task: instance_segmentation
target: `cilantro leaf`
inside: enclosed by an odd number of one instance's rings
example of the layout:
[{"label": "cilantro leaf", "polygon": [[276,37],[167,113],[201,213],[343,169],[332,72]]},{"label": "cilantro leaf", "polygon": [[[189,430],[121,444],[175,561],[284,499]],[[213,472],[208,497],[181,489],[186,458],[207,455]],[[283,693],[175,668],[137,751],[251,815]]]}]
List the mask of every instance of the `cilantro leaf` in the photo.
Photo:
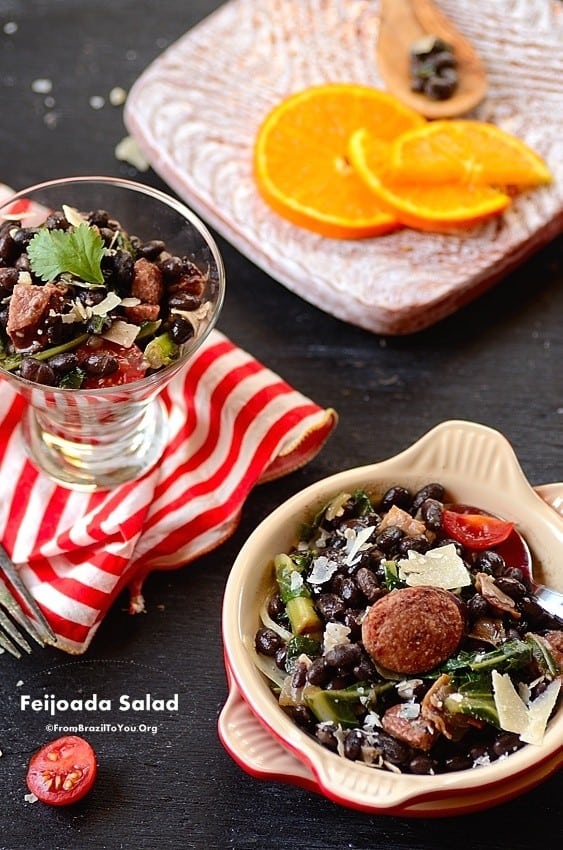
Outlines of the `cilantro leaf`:
[{"label": "cilantro leaf", "polygon": [[101,267],[101,260],[104,254],[104,243],[98,231],[84,223],[69,231],[40,229],[30,242],[27,249],[32,271],[45,282],[53,281],[63,272],[69,273],[87,282],[102,284],[104,279]]}]

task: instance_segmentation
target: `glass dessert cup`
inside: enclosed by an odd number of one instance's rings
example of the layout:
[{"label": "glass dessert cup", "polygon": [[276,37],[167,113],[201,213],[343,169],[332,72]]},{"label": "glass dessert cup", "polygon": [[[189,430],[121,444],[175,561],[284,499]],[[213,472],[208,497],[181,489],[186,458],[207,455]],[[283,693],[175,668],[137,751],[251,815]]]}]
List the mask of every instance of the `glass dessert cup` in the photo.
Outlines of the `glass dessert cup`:
[{"label": "glass dessert cup", "polygon": [[26,450],[38,468],[64,487],[87,492],[109,488],[141,477],[158,463],[167,442],[167,413],[159,394],[198,349],[216,323],[224,298],[225,279],[223,263],[217,246],[204,224],[182,203],[154,188],[123,179],[100,177],[81,177],[54,180],[22,190],[0,207],[0,220],[12,211],[18,201],[32,201],[32,210],[20,213],[23,226],[35,226],[43,221],[48,211],[70,206],[84,212],[100,209],[107,210],[127,231],[143,240],[162,240],[170,253],[190,259],[206,276],[206,315],[191,338],[181,346],[176,360],[162,369],[130,383],[94,389],[75,389],[46,386],[26,379],[0,368],[0,375],[24,398],[28,405],[22,421],[22,433]]}]

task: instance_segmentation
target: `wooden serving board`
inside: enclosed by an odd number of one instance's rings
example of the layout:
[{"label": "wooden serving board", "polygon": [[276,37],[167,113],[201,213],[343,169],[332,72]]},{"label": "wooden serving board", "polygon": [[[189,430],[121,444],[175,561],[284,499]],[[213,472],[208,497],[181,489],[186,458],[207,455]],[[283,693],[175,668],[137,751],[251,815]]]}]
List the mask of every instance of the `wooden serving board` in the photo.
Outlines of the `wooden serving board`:
[{"label": "wooden serving board", "polygon": [[427,327],[481,293],[563,229],[563,5],[557,0],[438,0],[439,7],[472,42],[486,65],[489,78],[489,96],[469,117],[490,121],[521,138],[545,159],[555,178],[551,185],[519,195],[503,217],[455,236],[425,234],[406,229],[386,236],[359,241],[329,240],[295,226],[278,217],[259,197],[253,180],[252,155],[257,128],[269,110],[287,95],[316,83],[353,81],[383,89],[374,56],[379,22],[379,0],[231,0],[176,42],[149,66],[130,91],[124,114],[127,127],[162,178],[205,220],[255,263],[290,290],[334,316],[380,334],[405,334]]}]

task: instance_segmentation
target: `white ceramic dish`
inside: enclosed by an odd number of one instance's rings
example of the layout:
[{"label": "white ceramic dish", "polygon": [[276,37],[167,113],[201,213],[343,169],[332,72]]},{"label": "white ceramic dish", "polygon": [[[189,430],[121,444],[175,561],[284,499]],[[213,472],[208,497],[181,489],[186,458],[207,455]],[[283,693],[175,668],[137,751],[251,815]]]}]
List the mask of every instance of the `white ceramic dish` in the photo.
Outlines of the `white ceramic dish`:
[{"label": "white ceramic dish", "polygon": [[252,534],[236,559],[227,584],[223,609],[223,635],[231,692],[219,723],[220,738],[236,760],[253,775],[289,781],[316,790],[336,802],[367,811],[390,814],[436,816],[467,812],[493,805],[528,790],[556,771],[562,765],[563,707],[551,721],[541,746],[528,745],[509,757],[482,768],[432,776],[421,776],[387,773],[342,758],[324,748],[295,725],[279,706],[253,659],[252,640],[259,622],[258,610],[271,582],[268,566],[277,552],[286,551],[295,541],[300,522],[340,491],[361,487],[376,494],[399,482],[414,489],[431,480],[439,480],[456,500],[474,504],[514,522],[529,543],[538,567],[536,579],[563,592],[563,517],[563,484],[553,484],[535,491],[528,482],[508,441],[498,432],[478,424],[461,421],[443,422],[399,455],[379,463],[345,471],[313,484],[277,508]]}]

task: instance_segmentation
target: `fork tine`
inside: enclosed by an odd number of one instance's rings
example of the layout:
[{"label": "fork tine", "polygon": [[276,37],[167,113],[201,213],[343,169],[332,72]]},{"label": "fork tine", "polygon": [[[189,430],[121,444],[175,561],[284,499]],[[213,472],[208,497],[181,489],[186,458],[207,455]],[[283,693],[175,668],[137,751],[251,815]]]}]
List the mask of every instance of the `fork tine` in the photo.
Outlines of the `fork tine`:
[{"label": "fork tine", "polygon": [[21,658],[21,654],[11,641],[0,631],[0,647],[2,652],[5,650],[16,658]]},{"label": "fork tine", "polygon": [[3,580],[0,577],[0,604],[11,616],[27,633],[31,637],[41,646],[45,646],[45,641],[31,620],[26,615],[21,607]]},{"label": "fork tine", "polygon": [[[35,600],[23,582],[13,563],[0,543],[0,567],[34,614],[37,621],[37,629],[35,629],[36,635],[39,630],[41,635],[40,642],[42,644],[47,640],[56,644],[56,636]],[[22,609],[18,607],[21,615],[25,620],[29,621]],[[19,620],[20,624],[27,629],[27,625]]]},{"label": "fork tine", "polygon": [[3,637],[8,643],[12,643],[24,649],[27,653],[31,653],[31,647],[27,641],[10,620],[3,611],[0,610],[0,627],[4,632]]}]

